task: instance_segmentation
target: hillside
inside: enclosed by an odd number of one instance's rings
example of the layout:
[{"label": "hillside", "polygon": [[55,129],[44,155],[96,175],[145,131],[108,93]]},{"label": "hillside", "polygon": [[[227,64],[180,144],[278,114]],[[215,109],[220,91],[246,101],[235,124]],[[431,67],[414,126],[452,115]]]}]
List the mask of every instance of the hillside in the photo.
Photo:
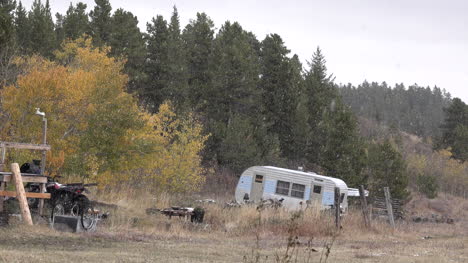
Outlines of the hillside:
[{"label": "hillside", "polygon": [[450,105],[451,101],[451,95],[438,87],[422,87],[415,85],[411,85],[406,87],[402,84],[398,84],[393,87],[389,86],[384,82],[380,84],[375,82],[370,83],[364,82],[356,87],[349,85],[339,87],[339,91],[345,103],[349,106],[356,115],[370,119],[387,126],[393,126],[403,131],[423,137],[436,137],[441,135],[440,127],[444,120],[444,109]]}]

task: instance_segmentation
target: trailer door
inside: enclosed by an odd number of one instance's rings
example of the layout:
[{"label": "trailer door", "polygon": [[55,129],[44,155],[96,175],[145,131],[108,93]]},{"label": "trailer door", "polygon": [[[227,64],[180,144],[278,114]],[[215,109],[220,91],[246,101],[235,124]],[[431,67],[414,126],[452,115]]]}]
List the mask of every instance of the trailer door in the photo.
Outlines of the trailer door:
[{"label": "trailer door", "polygon": [[322,201],[323,188],[323,184],[316,182],[312,182],[312,186],[310,194],[310,199],[312,204],[314,204],[321,205]]},{"label": "trailer door", "polygon": [[265,176],[256,174],[252,184],[251,197],[250,199],[255,202],[260,201],[261,197],[262,198],[264,187],[264,177]]}]

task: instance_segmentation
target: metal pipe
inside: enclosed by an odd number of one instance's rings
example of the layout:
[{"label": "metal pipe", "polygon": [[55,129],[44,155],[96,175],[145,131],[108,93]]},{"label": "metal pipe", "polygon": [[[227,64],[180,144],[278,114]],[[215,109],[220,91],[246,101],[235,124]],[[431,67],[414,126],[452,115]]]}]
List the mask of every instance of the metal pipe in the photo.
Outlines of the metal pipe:
[{"label": "metal pipe", "polygon": [[[45,145],[47,144],[47,120],[44,116],[43,119],[43,137],[42,144]],[[44,175],[45,171],[46,161],[46,155],[47,151],[45,150],[42,151],[41,169],[41,175]]]}]

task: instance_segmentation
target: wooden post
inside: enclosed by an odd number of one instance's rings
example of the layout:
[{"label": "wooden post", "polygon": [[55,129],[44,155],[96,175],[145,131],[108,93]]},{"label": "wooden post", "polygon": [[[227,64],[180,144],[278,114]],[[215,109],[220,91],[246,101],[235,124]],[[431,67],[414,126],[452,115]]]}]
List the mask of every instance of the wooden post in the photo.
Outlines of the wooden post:
[{"label": "wooden post", "polygon": [[1,146],[0,167],[0,172],[4,171],[5,160],[6,156],[6,148],[4,145],[2,148]]},{"label": "wooden post", "polygon": [[[43,137],[42,144],[45,145],[47,144],[47,119],[45,118],[43,118]],[[41,170],[41,175],[44,175],[45,171],[46,163],[46,155],[47,151],[46,150],[42,150]]]},{"label": "wooden post", "polygon": [[[4,208],[4,196],[0,196],[0,212],[3,212]],[[6,183],[4,182],[0,182],[0,191],[4,191],[6,187]]]},{"label": "wooden post", "polygon": [[11,170],[14,176],[13,178],[14,178],[16,189],[17,195],[17,199],[19,203],[23,220],[27,225],[33,225],[33,224],[29,208],[27,201],[26,195],[18,163],[12,163],[11,166]]},{"label": "wooden post", "polygon": [[365,194],[364,186],[360,184],[359,191],[361,202],[361,206],[365,225],[368,229],[371,225],[370,221],[369,212],[367,205],[367,200]]},{"label": "wooden post", "polygon": [[392,227],[395,228],[395,224],[394,220],[393,209],[391,199],[390,190],[389,192],[389,187],[384,187],[385,201],[388,215],[389,219],[389,221]]},{"label": "wooden post", "polygon": [[[4,171],[5,161],[6,152],[6,148],[4,145],[2,148],[1,146],[0,165],[0,172],[2,172]],[[0,196],[0,212],[3,212],[4,208],[4,197],[2,196]],[[4,191],[6,187],[6,183],[4,182],[0,182],[0,191]]]},{"label": "wooden post", "polygon": [[335,221],[337,229],[340,230],[341,226],[341,220],[340,222],[341,217],[340,204],[340,189],[339,187],[335,187],[334,192],[334,198],[335,216]]},{"label": "wooden post", "polygon": [[[43,214],[44,200],[44,199],[40,198],[42,199],[39,199],[39,211],[38,211],[40,216],[44,215]],[[44,183],[40,183],[40,193],[45,193],[46,191],[46,184]]]}]

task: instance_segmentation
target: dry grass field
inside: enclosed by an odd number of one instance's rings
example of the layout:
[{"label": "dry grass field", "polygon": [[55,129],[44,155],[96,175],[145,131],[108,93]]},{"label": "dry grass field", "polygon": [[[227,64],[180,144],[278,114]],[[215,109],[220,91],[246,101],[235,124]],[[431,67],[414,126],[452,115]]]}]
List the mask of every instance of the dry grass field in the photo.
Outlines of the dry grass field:
[{"label": "dry grass field", "polygon": [[[65,233],[52,230],[45,224],[30,227],[26,227],[19,224],[0,229],[0,261],[7,262],[468,262],[468,229],[466,217],[466,200],[449,197],[460,205],[449,208],[457,215],[455,224],[415,223],[408,221],[399,221],[395,230],[391,229],[385,221],[374,220],[371,230],[365,228],[359,211],[351,211],[343,218],[343,228],[338,233],[329,214],[311,210],[298,214],[293,214],[284,210],[271,208],[258,211],[256,207],[224,208],[222,204],[205,204],[206,212],[204,224],[195,225],[182,219],[174,218],[170,220],[162,215],[146,215],[145,209],[152,206],[165,207],[176,200],[166,197],[155,199],[143,196],[136,199],[121,199],[117,196],[106,195],[109,199],[118,200],[119,209],[111,211],[111,218],[101,222],[98,231],[94,233]],[[409,205],[418,213],[432,212],[431,205],[443,203],[445,199],[430,201],[426,204],[421,198],[415,198]]]},{"label": "dry grass field", "polygon": [[[122,229],[118,231],[104,229],[92,234],[77,234],[56,232],[44,226],[37,228],[17,227],[0,230],[0,260],[4,262],[199,262],[396,262],[468,262],[468,240],[466,230],[459,225],[452,226],[428,224],[416,226],[400,225],[397,230],[386,233],[370,231],[361,234],[343,229],[333,242],[333,237],[299,237],[298,242],[291,250],[290,257],[285,257],[287,242],[287,237],[263,232],[258,242],[254,235],[246,234],[242,236],[219,232],[206,232],[202,230],[155,230],[151,232],[140,231],[136,229]],[[330,246],[330,255],[326,258],[326,245]],[[432,238],[423,239],[424,235]]]}]

